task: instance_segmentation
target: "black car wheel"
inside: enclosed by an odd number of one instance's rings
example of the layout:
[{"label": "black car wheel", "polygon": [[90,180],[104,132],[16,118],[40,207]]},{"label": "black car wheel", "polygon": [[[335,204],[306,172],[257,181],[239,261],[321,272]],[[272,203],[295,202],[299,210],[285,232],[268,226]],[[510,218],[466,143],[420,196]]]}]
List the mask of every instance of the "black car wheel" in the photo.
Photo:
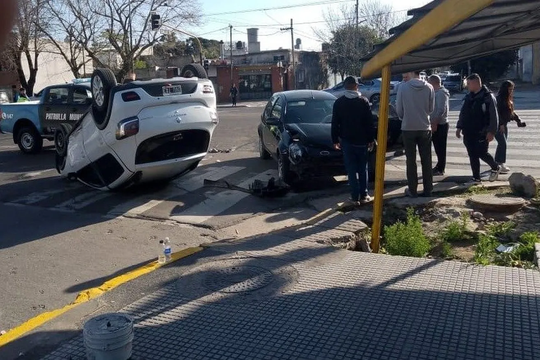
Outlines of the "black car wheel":
[{"label": "black car wheel", "polygon": [[370,97],[370,101],[372,104],[379,103],[380,101],[380,94],[375,94]]},{"label": "black car wheel", "polygon": [[40,152],[42,148],[43,144],[43,140],[41,136],[37,130],[33,127],[23,127],[18,131],[17,138],[17,142],[20,149],[23,153],[28,154],[34,154]]},{"label": "black car wheel", "polygon": [[57,153],[56,155],[55,153],[55,167],[58,173],[61,174],[61,172],[64,168],[66,163],[66,156],[62,156]]},{"label": "black car wheel", "polygon": [[189,78],[194,77],[206,79],[208,77],[207,73],[205,69],[202,65],[195,63],[191,64],[189,64],[183,67],[180,74],[181,77]]},{"label": "black car wheel", "polygon": [[113,72],[109,69],[103,68],[98,68],[94,70],[91,80],[92,98],[93,96],[92,107],[95,124],[101,130],[105,128],[107,124],[107,113],[109,105],[112,88],[117,85],[116,79]]},{"label": "black car wheel", "polygon": [[290,169],[290,164],[287,159],[285,159],[280,153],[278,156],[278,177],[280,181],[292,187],[296,187],[298,184],[297,177]]},{"label": "black car wheel", "polygon": [[265,160],[270,159],[271,156],[270,155],[266,149],[265,150],[264,145],[261,137],[259,134],[258,141],[259,155],[261,159]]},{"label": "black car wheel", "polygon": [[58,128],[55,132],[54,139],[55,149],[58,155],[62,156],[66,156],[67,154],[68,142],[68,138],[72,128],[72,126],[68,124],[61,124],[59,130]]}]

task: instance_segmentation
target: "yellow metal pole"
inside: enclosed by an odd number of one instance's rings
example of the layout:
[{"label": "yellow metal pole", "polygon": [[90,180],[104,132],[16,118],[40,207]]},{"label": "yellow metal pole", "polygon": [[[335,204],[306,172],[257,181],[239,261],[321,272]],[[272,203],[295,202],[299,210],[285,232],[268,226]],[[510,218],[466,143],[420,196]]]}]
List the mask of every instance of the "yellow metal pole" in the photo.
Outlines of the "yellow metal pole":
[{"label": "yellow metal pole", "polygon": [[375,184],[375,190],[371,247],[373,252],[379,253],[382,222],[384,187],[385,168],[387,141],[388,123],[390,93],[391,65],[385,65],[382,70],[382,79],[379,109],[378,131],[377,140],[378,143],[376,155]]}]

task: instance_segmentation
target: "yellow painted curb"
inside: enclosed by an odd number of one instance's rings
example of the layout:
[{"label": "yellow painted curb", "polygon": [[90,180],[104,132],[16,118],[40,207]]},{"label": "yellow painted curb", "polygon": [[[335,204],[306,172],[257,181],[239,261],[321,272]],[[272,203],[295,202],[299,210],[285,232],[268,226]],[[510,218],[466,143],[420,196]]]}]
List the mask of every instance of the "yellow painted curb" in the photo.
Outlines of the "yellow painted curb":
[{"label": "yellow painted curb", "polygon": [[139,277],[158,269],[163,266],[179,260],[201,251],[205,248],[202,247],[191,247],[172,254],[171,259],[167,264],[160,264],[155,260],[141,267],[118,276],[105,282],[100,286],[83,291],[78,294],[73,302],[61,308],[46,312],[28,320],[24,323],[0,336],[0,348],[25,334],[54,319],[79,305],[87,302],[102,295],[102,294]]}]

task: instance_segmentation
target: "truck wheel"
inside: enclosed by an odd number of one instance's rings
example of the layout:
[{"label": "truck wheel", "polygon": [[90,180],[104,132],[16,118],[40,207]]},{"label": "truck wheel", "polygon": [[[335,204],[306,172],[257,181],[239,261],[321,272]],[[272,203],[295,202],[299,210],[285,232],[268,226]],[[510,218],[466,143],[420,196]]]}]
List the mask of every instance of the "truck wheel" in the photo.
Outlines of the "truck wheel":
[{"label": "truck wheel", "polygon": [[38,132],[34,127],[24,127],[19,130],[17,137],[17,142],[20,149],[23,153],[28,154],[34,154],[40,152],[42,148],[43,144],[43,140],[41,136]]},{"label": "truck wheel", "polygon": [[98,68],[94,70],[91,80],[92,98],[93,96],[92,107],[95,122],[99,129],[103,129],[106,125],[107,113],[109,105],[111,92],[112,88],[117,85],[116,79],[113,72],[111,70],[103,68]]},{"label": "truck wheel", "polygon": [[202,78],[206,79],[208,76],[206,71],[202,65],[195,63],[191,64],[189,64],[183,67],[180,74],[181,77],[189,78],[193,77]]}]

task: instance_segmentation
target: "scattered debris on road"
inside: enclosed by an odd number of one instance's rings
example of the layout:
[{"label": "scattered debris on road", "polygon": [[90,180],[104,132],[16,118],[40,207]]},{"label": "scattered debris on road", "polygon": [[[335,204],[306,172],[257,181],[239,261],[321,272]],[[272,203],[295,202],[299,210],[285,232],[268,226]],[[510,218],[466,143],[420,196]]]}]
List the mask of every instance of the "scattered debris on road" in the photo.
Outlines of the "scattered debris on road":
[{"label": "scattered debris on road", "polygon": [[229,149],[221,149],[213,148],[209,150],[208,153],[229,153],[233,150]]},{"label": "scattered debris on road", "polygon": [[220,180],[214,181],[215,180],[204,179],[204,186],[209,186],[222,188],[244,192],[256,196],[263,198],[271,198],[282,197],[286,195],[291,189],[287,186],[276,182],[275,178],[271,178],[265,185],[261,180],[256,180],[249,186],[249,190],[232,184],[224,180]]}]

